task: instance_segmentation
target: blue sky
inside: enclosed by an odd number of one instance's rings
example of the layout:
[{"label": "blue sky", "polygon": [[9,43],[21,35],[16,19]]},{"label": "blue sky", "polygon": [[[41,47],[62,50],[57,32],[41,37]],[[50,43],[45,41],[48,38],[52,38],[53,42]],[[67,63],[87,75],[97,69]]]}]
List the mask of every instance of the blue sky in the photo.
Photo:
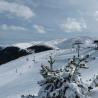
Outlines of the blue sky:
[{"label": "blue sky", "polygon": [[0,0],[0,44],[10,44],[20,42],[24,42],[36,40],[48,40],[60,38],[69,38],[77,36],[86,36],[97,37],[98,35],[98,0]]}]

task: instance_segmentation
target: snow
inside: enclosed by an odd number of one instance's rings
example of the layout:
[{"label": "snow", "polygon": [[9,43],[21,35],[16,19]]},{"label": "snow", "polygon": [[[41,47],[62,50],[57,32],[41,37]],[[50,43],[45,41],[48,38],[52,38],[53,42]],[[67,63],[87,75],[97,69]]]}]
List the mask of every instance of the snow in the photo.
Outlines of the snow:
[{"label": "snow", "polygon": [[98,98],[98,87],[94,89],[88,94],[89,96],[89,98]]},{"label": "snow", "polygon": [[[19,92],[19,94],[23,92],[23,93],[28,92],[28,93],[32,92],[32,91],[33,85],[35,89],[35,91],[33,91],[33,93],[35,93],[37,89],[35,88],[37,87],[36,82],[38,82],[34,80],[37,80],[38,77],[35,76],[35,74],[38,70],[36,69],[37,67],[34,68],[32,61],[31,61],[29,57],[29,61],[30,60],[28,63],[26,60],[26,57],[18,59],[16,61],[8,62],[10,63],[1,66],[0,71],[0,96],[1,98],[5,98],[10,94],[12,94],[13,97],[13,94],[18,94]],[[16,74],[16,68],[18,72]],[[34,65],[36,66],[36,64]]]},{"label": "snow", "polygon": [[[41,78],[40,74],[39,74],[41,63],[47,63],[47,56],[48,56],[55,51],[47,51],[49,52],[44,52],[36,54],[32,54],[27,56],[22,57],[16,60],[14,60],[8,63],[4,64],[1,66],[0,67],[0,98],[8,98],[9,95],[11,97],[16,95],[16,96],[24,94],[24,95],[28,94],[32,94],[37,95],[39,89],[39,85],[37,83]],[[36,61],[35,63],[32,61],[34,56],[35,56]],[[59,51],[59,53],[61,53],[64,51]],[[28,57],[28,61],[26,60]],[[56,51],[55,54],[57,54]],[[16,71],[17,69],[17,73]]]},{"label": "snow", "polygon": [[27,42],[14,44],[12,45],[23,49],[25,49],[32,46],[33,45],[35,45],[41,43],[41,41],[35,41],[31,42]]},{"label": "snow", "polygon": [[11,46],[15,46],[18,47],[22,49],[25,49],[32,46],[37,45],[44,45],[52,47],[56,49],[58,49],[57,45],[61,43],[67,39],[62,38],[64,39],[59,39],[48,41],[38,41],[26,42],[14,44]]},{"label": "snow", "polygon": [[57,44],[57,47],[61,49],[65,49],[72,48],[72,47],[76,40],[77,41],[78,40],[82,42],[83,44],[83,46],[88,46],[92,45],[93,41],[93,39],[89,37],[83,36],[79,36],[77,37],[68,39],[63,41],[59,44]]},{"label": "snow", "polygon": [[[0,66],[0,98],[20,98],[21,95],[30,95],[28,94],[34,95],[32,94],[37,95],[40,88],[37,82],[41,80],[42,78],[39,71],[40,71],[41,65],[41,64],[45,64],[48,65],[47,61],[50,54],[51,56],[51,54],[55,57],[56,61],[54,65],[55,70],[57,68],[65,67],[64,66],[66,62],[69,57],[72,57],[72,55],[76,54],[75,50],[73,49],[60,49],[58,50],[52,50],[35,54],[33,54],[26,56],[20,58],[7,63]],[[97,56],[98,56],[94,51],[93,55],[96,56],[96,60],[92,61],[86,65],[89,66],[89,69],[83,70],[81,70],[83,80],[86,82],[90,82],[88,80],[94,76],[94,74],[98,74],[98,60]],[[35,44],[42,43],[44,42],[32,42],[30,43],[22,43],[14,44],[14,45],[24,49],[30,46],[32,46],[32,43]],[[89,93],[89,98],[98,98],[98,88],[97,88],[93,90]],[[58,44],[62,44],[60,43],[66,40],[58,40],[58,42],[56,41],[49,41],[43,44],[47,44],[51,45],[58,46]],[[91,52],[87,50],[89,50],[88,48],[85,52],[84,49],[81,53],[81,54],[88,53],[88,52],[91,53]],[[36,62],[33,62],[34,57],[35,55],[35,58]],[[89,41],[87,41],[87,44],[89,44]],[[28,61],[27,59],[28,57]]]}]

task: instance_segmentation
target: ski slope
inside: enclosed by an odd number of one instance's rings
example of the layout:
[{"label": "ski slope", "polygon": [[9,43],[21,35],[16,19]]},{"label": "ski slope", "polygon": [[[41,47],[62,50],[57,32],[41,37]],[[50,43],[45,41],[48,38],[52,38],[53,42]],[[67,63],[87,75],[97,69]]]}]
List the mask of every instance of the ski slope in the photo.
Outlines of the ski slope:
[{"label": "ski slope", "polygon": [[[41,64],[47,64],[47,60],[49,56],[50,55],[52,54],[55,58],[56,56],[56,62],[54,66],[55,68],[63,66],[65,63],[64,59],[66,59],[64,58],[69,56],[67,55],[61,55],[64,54],[69,53],[69,50],[51,50],[53,51],[49,51],[36,54],[32,54],[24,57],[22,57],[16,60],[14,60],[8,63],[1,66],[0,69],[0,98],[20,98],[20,97],[23,93],[24,95],[31,94],[37,95],[38,92],[40,87],[38,87],[40,86],[36,83],[41,80],[40,69]],[[94,72],[96,74],[98,74],[98,67],[97,65],[98,61],[96,60],[94,61],[93,61],[89,64],[87,65],[89,65],[89,69],[85,70],[83,70],[83,72],[82,76],[84,79],[84,80],[88,79],[93,76]],[[35,61],[36,62],[32,61],[34,58],[35,56]]]},{"label": "ski slope", "polygon": [[[37,82],[41,80],[42,78],[40,74],[41,63],[42,64],[49,65],[47,61],[49,56],[52,55],[56,60],[55,65],[54,63],[54,68],[60,68],[65,66],[68,58],[74,56],[72,55],[76,55],[76,51],[73,49],[58,49],[56,50],[52,50],[39,53],[35,54],[28,55],[17,59],[2,65],[1,67],[0,65],[0,98],[21,98],[21,95],[30,95],[28,94],[34,95],[32,94],[37,95],[40,88]],[[93,74],[98,74],[98,53],[94,52],[95,51],[91,52],[90,49],[82,49],[81,51],[81,55],[88,54],[88,53],[91,54],[97,58],[95,60],[88,63],[87,65],[89,68],[90,69],[81,70],[83,80],[86,82],[89,82],[87,81],[95,75]],[[98,97],[97,91],[98,93],[98,88],[96,88],[89,94],[90,98],[98,98],[97,95]],[[21,46],[21,48],[25,48],[33,44],[30,43],[29,45],[28,43],[24,45],[23,43],[21,44],[17,44],[17,46]],[[51,44],[52,41],[51,41],[46,44]],[[59,42],[60,43],[61,43],[60,39]],[[56,42],[53,44],[57,44]]]},{"label": "ski slope", "polygon": [[[44,52],[33,55],[35,54],[33,54],[23,57],[20,58],[16,60],[14,60],[1,66],[0,67],[0,98],[13,98],[14,95],[14,98],[20,98],[20,95],[25,94],[32,94],[37,95],[37,93],[39,89],[39,85],[37,83],[40,79],[41,81],[40,71],[40,67],[42,63],[45,64],[47,64],[47,59],[48,59],[47,57],[52,53],[54,53],[53,55],[58,55],[56,51],[55,54],[54,51],[47,51],[49,52]],[[65,51],[59,51],[59,53],[63,53]],[[36,61],[34,62],[32,61],[34,58],[34,56]],[[18,97],[15,97],[16,96]]]}]

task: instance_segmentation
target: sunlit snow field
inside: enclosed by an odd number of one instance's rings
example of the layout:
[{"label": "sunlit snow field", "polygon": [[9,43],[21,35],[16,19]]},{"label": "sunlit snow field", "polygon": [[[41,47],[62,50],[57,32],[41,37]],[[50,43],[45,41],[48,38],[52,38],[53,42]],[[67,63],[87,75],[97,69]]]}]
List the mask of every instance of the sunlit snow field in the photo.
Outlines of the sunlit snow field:
[{"label": "sunlit snow field", "polygon": [[[32,94],[37,95],[40,88],[40,86],[36,83],[42,79],[40,73],[41,64],[49,65],[47,61],[49,56],[52,55],[53,57],[56,61],[54,64],[54,69],[61,68],[62,68],[67,65],[66,64],[68,60],[68,58],[72,57],[73,55],[77,55],[75,49],[71,49],[73,48],[69,49],[60,49],[52,50],[44,52],[33,54],[18,58],[18,59],[12,61],[2,65],[1,67],[0,65],[0,98],[21,98],[21,96],[22,94],[27,95],[29,94],[34,95]],[[93,74],[98,74],[98,64],[97,51],[95,54],[95,49],[93,55],[94,57],[95,55],[96,59],[91,61],[86,65],[90,68],[89,69],[81,70],[82,77],[84,81],[89,82],[87,81],[95,75]],[[82,50],[81,51],[81,55],[83,55],[87,53],[90,53],[88,49]],[[96,91],[94,93],[94,90],[91,94],[91,95],[95,94],[94,98],[97,98]],[[33,61],[34,59],[35,56],[35,62]],[[91,98],[93,98],[92,96]]]}]

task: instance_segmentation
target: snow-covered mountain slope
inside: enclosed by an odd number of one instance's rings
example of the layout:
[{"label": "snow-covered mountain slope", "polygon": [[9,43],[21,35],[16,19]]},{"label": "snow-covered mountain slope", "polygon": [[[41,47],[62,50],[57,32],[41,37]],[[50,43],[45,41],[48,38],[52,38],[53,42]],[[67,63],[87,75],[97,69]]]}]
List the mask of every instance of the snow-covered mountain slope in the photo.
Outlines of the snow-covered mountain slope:
[{"label": "snow-covered mountain slope", "polygon": [[[37,42],[34,46],[34,44],[32,45],[29,43],[21,43],[15,46],[14,45],[5,47],[0,47],[0,65],[8,62],[23,56],[33,53],[37,53],[50,50],[57,49],[55,47],[51,45],[52,46],[45,44],[40,44],[42,43],[38,44]],[[24,48],[23,46],[24,44]]]},{"label": "snow-covered mountain slope", "polygon": [[93,42],[93,39],[89,37],[83,36],[78,36],[80,37],[75,38],[77,37],[69,39],[68,39],[64,41],[61,42],[63,43],[58,44],[57,47],[61,49],[65,49],[72,48],[72,47],[76,40],[77,41],[78,40],[82,42],[84,47],[85,46],[88,47],[86,46],[91,46]]},{"label": "snow-covered mountain slope", "polygon": [[32,46],[42,43],[42,41],[32,41],[34,42],[30,42],[18,43],[12,45],[18,47],[24,49],[25,49]]},{"label": "snow-covered mountain slope", "polygon": [[[51,52],[53,53],[54,51],[48,51],[50,52],[39,53],[35,55],[35,60],[36,58],[35,64],[32,60],[34,59],[34,55],[33,54],[31,55],[26,56],[10,62],[1,66],[0,69],[0,98],[13,98],[14,95],[14,97],[15,98],[16,95],[17,97],[17,94],[20,96],[20,95],[25,94],[30,94],[28,93],[33,94],[31,93],[36,94],[37,94],[39,87],[37,84],[37,81],[41,79],[39,72],[41,64],[42,63],[46,63],[47,61],[47,56],[49,56]],[[63,51],[59,51],[60,54],[60,52],[62,53]],[[19,98],[21,97],[18,97]]]},{"label": "snow-covered mountain slope", "polygon": [[[61,49],[72,48],[73,43],[75,43],[75,41],[80,40],[84,45],[89,46],[90,45],[91,46],[93,42],[94,39],[90,37],[84,36],[77,36],[79,37],[69,38],[71,39],[62,38],[48,41],[39,41],[25,42],[13,44],[10,46],[20,47],[18,48],[25,49],[32,46],[37,45],[44,45],[56,48],[57,50],[58,48]],[[6,47],[8,46],[10,45],[6,45]]]},{"label": "snow-covered mountain slope", "polygon": [[[40,74],[41,63],[42,64],[48,65],[48,63],[47,61],[49,56],[51,55],[55,58],[56,62],[55,62],[53,67],[56,68],[54,69],[60,68],[65,66],[67,61],[68,61],[68,58],[74,56],[72,55],[76,55],[76,53],[75,49],[70,48],[68,49],[59,49],[51,50],[39,53],[33,54],[28,55],[17,59],[2,65],[1,67],[0,65],[0,98],[20,98],[20,96],[24,94],[25,95],[30,95],[28,94],[34,95],[32,94],[37,95],[40,88],[37,82],[41,80],[42,78]],[[89,82],[87,81],[95,75],[93,74],[98,74],[98,54],[97,50],[95,53],[95,50],[91,51],[93,49],[86,48],[84,49],[82,49],[80,53],[81,53],[82,56],[87,54],[91,54],[96,57],[96,59],[88,63],[87,62],[87,67],[88,65],[89,69],[81,70],[82,76],[84,81]],[[90,98],[98,98],[97,96],[98,89],[94,89],[89,95],[90,95]],[[46,43],[48,44],[48,43],[50,44],[54,42],[54,44],[51,44],[56,46],[62,44],[63,42],[67,42],[64,40],[60,40],[57,42],[51,41]],[[20,43],[20,45],[18,44],[17,46],[22,46],[21,48],[25,48],[30,47],[31,43],[29,46],[28,42],[26,46],[26,44],[24,45],[23,43],[23,47]]]},{"label": "snow-covered mountain slope", "polygon": [[28,42],[24,43],[19,43],[11,45],[4,46],[0,46],[0,65],[8,62],[23,56],[30,54],[34,52],[37,53],[49,50],[58,49],[56,46],[56,44],[59,44],[65,40],[66,39],[56,39],[58,40],[44,41],[35,41],[27,43]]},{"label": "snow-covered mountain slope", "polygon": [[65,38],[52,40],[50,41],[36,41],[30,42],[26,43],[28,42],[24,43],[19,43],[12,45],[15,46],[16,46],[20,48],[25,49],[32,46],[37,45],[45,45],[50,46],[56,49],[59,49],[57,48],[62,49],[67,49],[65,48],[69,49],[67,48],[72,48],[72,45],[76,42],[74,41],[80,40],[83,44],[83,46],[91,46],[93,42],[93,39],[91,37],[83,36],[78,36],[80,37],[76,37],[68,39]]},{"label": "snow-covered mountain slope", "polygon": [[59,48],[55,45],[57,45],[61,43],[67,39],[63,38],[62,39],[58,39],[47,41],[34,41],[30,42],[26,43],[28,42],[14,44],[12,45],[23,49],[25,49],[32,46],[37,45],[44,45],[52,47],[56,49],[57,49]]},{"label": "snow-covered mountain slope", "polygon": [[3,47],[0,51],[0,65],[6,63],[10,61],[18,58],[26,55],[30,54],[30,52],[24,49],[21,49],[17,47],[9,46],[7,47]]},{"label": "snow-covered mountain slope", "polygon": [[[52,54],[54,58],[55,56],[56,61],[54,65],[54,68],[60,68],[64,66],[66,62],[66,58],[75,54],[73,49],[70,50],[53,50],[45,52],[38,53],[36,54],[32,54],[24,57],[18,58],[20,59],[15,60],[3,65],[4,66],[0,66],[0,98],[21,98],[19,97],[23,94],[25,95],[32,94],[37,95],[38,92],[40,87],[39,86],[37,83],[42,77],[40,75],[40,70],[41,64],[45,64],[48,65],[47,61],[50,54],[51,55]],[[96,60],[91,62],[89,64],[88,63],[89,69],[87,69],[80,72],[82,72],[82,76],[85,81],[92,77],[93,77],[94,74],[98,74],[98,68],[97,63],[98,65],[98,61],[96,58]],[[90,97],[93,98],[98,98],[96,97]],[[98,96],[94,93],[95,95],[93,96]],[[62,55],[62,54],[66,54],[67,55]]]}]

